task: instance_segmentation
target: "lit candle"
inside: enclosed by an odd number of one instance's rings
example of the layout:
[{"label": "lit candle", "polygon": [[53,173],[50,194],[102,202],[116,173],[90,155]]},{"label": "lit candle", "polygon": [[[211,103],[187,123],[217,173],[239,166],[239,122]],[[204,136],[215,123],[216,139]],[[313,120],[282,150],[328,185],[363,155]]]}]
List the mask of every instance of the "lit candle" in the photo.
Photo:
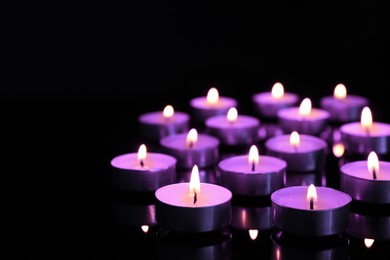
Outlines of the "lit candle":
[{"label": "lit candle", "polygon": [[171,184],[160,188],[154,193],[157,199],[156,206],[156,219],[158,224],[166,229],[179,232],[190,233],[207,232],[216,230],[227,227],[231,220],[231,205],[232,193],[224,187],[214,184],[199,182],[199,176],[198,167],[194,164],[190,182]]},{"label": "lit candle", "polygon": [[320,107],[325,110],[327,110],[330,114],[329,121],[337,123],[343,123],[355,121],[358,121],[361,113],[362,109],[369,104],[369,100],[367,98],[360,96],[347,94],[347,90],[344,84],[337,84],[334,90],[333,96],[326,96],[320,99]]},{"label": "lit candle", "polygon": [[350,195],[354,200],[372,203],[390,203],[390,162],[379,161],[377,154],[374,152],[370,152],[367,161],[362,160],[346,163],[340,167],[341,176],[340,177],[340,189]]},{"label": "lit candle", "polygon": [[312,101],[308,98],[304,98],[299,107],[292,107],[281,109],[277,114],[278,121],[281,128],[285,133],[289,133],[293,131],[297,131],[303,134],[316,135],[320,135],[322,131],[324,131],[328,125],[329,117],[329,112],[325,110],[317,108],[312,108]]},{"label": "lit candle", "polygon": [[386,123],[377,122],[373,122],[372,116],[370,108],[366,106],[362,110],[360,122],[352,122],[343,124],[340,128],[341,135],[341,139],[345,146],[345,152],[349,154],[355,154],[366,155],[372,151],[376,152],[378,154],[384,154],[389,153],[390,143],[390,124]]},{"label": "lit candle", "polygon": [[237,109],[233,107],[228,110],[227,115],[223,115],[215,116],[209,118],[205,121],[206,131],[207,133],[216,137],[221,141],[221,145],[231,146],[240,145],[248,145],[253,143],[257,141],[257,133],[260,126],[260,121],[256,118],[251,116],[245,115],[238,115]]},{"label": "lit candle", "polygon": [[188,133],[184,133],[172,135],[164,137],[160,140],[160,144],[167,154],[171,155],[177,159],[177,166],[181,168],[188,169],[192,168],[196,164],[199,168],[203,168],[214,165],[216,164],[219,158],[219,146],[220,142],[219,139],[213,136],[205,134],[199,134],[195,128],[192,128]]},{"label": "lit candle", "polygon": [[282,159],[287,162],[287,171],[300,172],[305,172],[319,170],[323,168],[328,147],[327,143],[321,138],[314,136],[302,134],[300,135],[297,131],[293,131],[290,135],[282,135],[269,138],[265,143],[266,154]]},{"label": "lit candle", "polygon": [[300,236],[312,237],[333,235],[342,233],[347,229],[349,222],[350,205],[352,198],[344,192],[327,187],[317,187],[311,185],[309,186],[295,186],[282,188],[276,191],[271,194],[271,206],[273,214],[273,225],[277,228],[288,233]]},{"label": "lit candle", "polygon": [[120,190],[131,191],[153,191],[162,186],[173,183],[176,177],[176,166],[177,160],[173,157],[169,155],[160,153],[148,153],[145,145],[143,143],[139,148],[138,153],[132,153],[120,155],[115,157],[111,160],[111,164],[113,172],[112,177],[113,186]]},{"label": "lit candle", "polygon": [[174,134],[186,132],[189,131],[190,117],[187,113],[178,111],[174,111],[174,109],[171,105],[167,105],[162,111],[151,112],[140,115],[138,120],[140,124],[140,133],[142,137],[146,140],[155,141],[159,141],[163,137]]},{"label": "lit candle", "polygon": [[284,186],[284,180],[287,163],[285,161],[275,157],[269,156],[260,156],[256,146],[252,144],[248,155],[233,156],[219,162],[218,166],[220,171],[221,179],[221,185],[229,189],[234,195],[251,196],[264,196],[269,195],[274,191]]},{"label": "lit candle", "polygon": [[252,96],[252,101],[256,110],[260,117],[267,118],[276,118],[277,112],[282,109],[294,106],[298,103],[299,97],[296,93],[285,92],[283,86],[280,82],[276,82],[273,86],[271,92],[263,92],[257,93]]},{"label": "lit candle", "polygon": [[190,105],[192,110],[193,118],[196,122],[203,124],[207,118],[214,116],[221,115],[225,115],[231,107],[237,107],[238,103],[236,99],[229,97],[224,96],[220,96],[218,90],[214,87],[210,88],[206,97],[197,97],[190,100]]}]

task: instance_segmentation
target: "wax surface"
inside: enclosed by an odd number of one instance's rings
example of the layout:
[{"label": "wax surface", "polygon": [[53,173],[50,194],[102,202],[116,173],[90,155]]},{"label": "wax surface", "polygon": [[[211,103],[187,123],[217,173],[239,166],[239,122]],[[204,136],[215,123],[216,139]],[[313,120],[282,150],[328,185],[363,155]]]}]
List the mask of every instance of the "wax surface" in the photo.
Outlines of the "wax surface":
[{"label": "wax surface", "polygon": [[219,116],[215,116],[210,118],[206,120],[206,125],[213,128],[228,129],[238,129],[242,128],[253,127],[259,125],[260,125],[260,121],[257,118],[249,116],[243,115],[238,115],[237,120],[233,122],[229,122],[227,119],[226,115],[221,115]]},{"label": "wax surface", "polygon": [[227,108],[236,107],[238,103],[237,100],[233,98],[220,96],[218,102],[214,104],[208,104],[207,101],[207,97],[201,97],[193,98],[190,102],[191,106],[192,106],[199,109],[216,109]]},{"label": "wax surface", "polygon": [[161,139],[161,145],[167,147],[174,148],[178,150],[189,150],[187,149],[198,150],[202,150],[205,148],[213,148],[219,145],[219,140],[216,138],[208,135],[202,134],[198,134],[198,140],[193,145],[191,148],[189,148],[186,142],[187,134],[188,133],[184,133],[182,134],[177,134],[165,137]]},{"label": "wax surface", "polygon": [[300,143],[295,149],[290,143],[290,135],[284,135],[276,136],[271,138],[266,141],[265,146],[269,149],[276,151],[287,153],[304,153],[311,152],[324,149],[327,147],[327,143],[322,139],[318,137],[308,135],[300,134]]},{"label": "wax surface", "polygon": [[235,156],[222,160],[219,164],[220,168],[227,171],[241,173],[245,174],[268,173],[279,171],[287,166],[285,161],[274,157],[268,156],[259,156],[259,162],[255,165],[255,169],[256,170],[252,171],[252,164],[249,163],[248,159],[248,155],[243,155],[239,156]]},{"label": "wax surface", "polygon": [[253,96],[253,101],[257,103],[268,104],[288,104],[295,103],[299,100],[298,95],[297,95],[293,93],[285,92],[283,96],[279,98],[275,98],[272,96],[272,92],[261,92],[263,93],[258,93]]},{"label": "wax surface", "polygon": [[369,136],[373,137],[390,136],[390,124],[378,122],[373,122],[372,126],[369,131],[369,135],[367,132],[361,125],[361,122],[353,122],[351,123],[347,123],[343,125],[340,127],[340,131],[346,134],[356,136],[360,136],[369,137]]},{"label": "wax surface", "polygon": [[145,166],[141,167],[139,160],[137,159],[138,153],[131,153],[127,154],[119,155],[111,160],[111,165],[114,167],[127,170],[151,171],[156,171],[168,168],[172,166],[172,165],[176,163],[176,159],[173,157],[168,155],[156,153],[148,153],[146,158],[143,161]]},{"label": "wax surface", "polygon": [[139,117],[139,121],[146,124],[155,124],[159,125],[170,124],[182,123],[188,121],[190,119],[189,115],[183,112],[175,112],[173,116],[170,118],[165,118],[162,111],[158,111],[156,112],[145,113]]},{"label": "wax surface", "polygon": [[[308,186],[293,186],[291,187],[283,188],[276,191],[272,193],[271,198],[274,203],[282,207],[292,208],[297,209],[306,210],[310,210],[310,204],[307,200],[307,194]],[[332,188],[324,187],[316,187],[317,195],[317,201],[314,202],[314,210],[329,210],[345,206],[347,204],[352,200],[350,196],[340,191],[336,190]]]},{"label": "wax surface", "polygon": [[375,180],[373,179],[373,175],[368,169],[367,165],[367,161],[354,161],[356,162],[351,162],[341,166],[340,170],[345,174],[358,178],[362,179],[366,179],[376,181],[390,181],[390,162],[379,161],[379,170],[376,174],[377,179]]},{"label": "wax surface", "polygon": [[285,108],[279,111],[278,112],[278,117],[287,119],[292,120],[305,120],[309,121],[322,120],[328,119],[330,115],[327,111],[320,109],[316,108],[312,108],[310,113],[309,114],[304,116],[299,114],[299,108],[297,107],[292,107],[288,108]]},{"label": "wax surface", "polygon": [[185,207],[192,207],[196,208],[201,207],[205,207],[217,205],[225,203],[232,199],[232,193],[227,189],[221,186],[213,184],[207,183],[200,183],[200,191],[197,195],[197,202],[194,204],[193,194],[190,193],[189,184],[188,182],[186,183],[178,183],[165,186],[158,189],[155,194],[157,199],[164,203],[169,204],[174,206]]},{"label": "wax surface", "polygon": [[358,106],[363,106],[368,104],[368,100],[366,98],[359,96],[351,95],[347,95],[344,99],[340,99],[336,98],[333,96],[326,96],[321,99],[320,103],[324,106],[332,106],[336,108],[345,108],[345,109]]}]

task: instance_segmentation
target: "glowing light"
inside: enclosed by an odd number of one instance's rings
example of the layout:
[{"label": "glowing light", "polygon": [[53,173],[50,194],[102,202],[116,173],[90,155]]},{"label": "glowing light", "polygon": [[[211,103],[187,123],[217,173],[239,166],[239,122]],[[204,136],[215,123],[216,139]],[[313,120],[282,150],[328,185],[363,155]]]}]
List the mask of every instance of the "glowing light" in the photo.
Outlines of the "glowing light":
[{"label": "glowing light", "polygon": [[363,108],[361,115],[361,123],[362,127],[366,129],[370,129],[372,126],[372,117],[371,110],[367,106]]},{"label": "glowing light", "polygon": [[312,201],[314,201],[312,202],[317,201],[317,192],[315,186],[312,184],[311,184],[308,189],[307,196],[307,200],[308,202]]},{"label": "glowing light", "polygon": [[374,151],[370,152],[368,157],[367,162],[368,169],[371,174],[380,172],[379,171],[379,162],[377,154]]},{"label": "glowing light", "polygon": [[207,104],[212,105],[217,103],[219,99],[219,94],[217,89],[213,87],[214,88],[210,88],[207,94]]},{"label": "glowing light", "polygon": [[249,235],[251,239],[251,240],[255,240],[257,238],[259,231],[256,229],[249,229]]},{"label": "glowing light", "polygon": [[290,144],[294,146],[299,146],[300,142],[300,137],[297,131],[293,131],[290,135]]},{"label": "glowing light", "polygon": [[170,105],[168,105],[164,108],[163,113],[163,117],[167,119],[172,118],[174,114],[174,110],[172,106]]},{"label": "glowing light", "polygon": [[310,114],[312,106],[311,100],[309,98],[305,98],[301,103],[299,109],[299,114],[303,116],[306,116]]},{"label": "glowing light", "polygon": [[344,99],[346,97],[347,93],[347,92],[346,88],[344,84],[337,84],[334,90],[334,98],[339,99]]},{"label": "glowing light", "polygon": [[186,142],[188,146],[192,147],[197,141],[198,137],[198,134],[196,129],[192,128],[188,133],[186,138]]},{"label": "glowing light", "polygon": [[332,151],[335,157],[339,158],[342,157],[345,151],[345,146],[341,143],[335,143],[332,147]]},{"label": "glowing light", "polygon": [[259,161],[259,153],[257,147],[254,145],[252,145],[249,152],[248,160],[250,164],[257,164]]},{"label": "glowing light", "polygon": [[193,196],[195,196],[195,194],[199,195],[200,189],[200,179],[198,167],[197,165],[194,165],[192,170],[189,187],[190,191],[190,194]]},{"label": "glowing light", "polygon": [[227,120],[232,123],[236,121],[238,117],[238,113],[236,108],[234,107],[233,107],[229,109],[227,115]]},{"label": "glowing light", "polygon": [[143,161],[146,157],[147,156],[147,152],[146,145],[144,144],[142,144],[139,148],[138,152],[137,157],[139,161]]},{"label": "glowing light", "polygon": [[365,238],[364,241],[365,246],[368,248],[370,248],[373,244],[375,240],[373,239],[371,239]]},{"label": "glowing light", "polygon": [[149,226],[147,225],[142,225],[141,228],[144,233],[147,233],[149,229]]},{"label": "glowing light", "polygon": [[271,93],[273,98],[278,99],[282,98],[284,95],[284,88],[282,84],[278,82],[274,84],[272,88]]}]

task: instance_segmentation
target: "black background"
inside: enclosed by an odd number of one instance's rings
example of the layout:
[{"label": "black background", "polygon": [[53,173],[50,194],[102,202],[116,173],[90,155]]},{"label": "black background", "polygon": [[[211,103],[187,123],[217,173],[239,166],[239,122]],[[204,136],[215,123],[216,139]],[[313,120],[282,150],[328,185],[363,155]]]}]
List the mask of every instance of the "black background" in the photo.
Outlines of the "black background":
[{"label": "black background", "polygon": [[283,82],[286,91],[296,92],[302,97],[310,97],[316,107],[320,97],[332,94],[334,86],[341,81],[347,86],[348,93],[366,96],[370,99],[374,121],[390,121],[390,107],[385,93],[389,88],[388,61],[389,9],[385,1],[338,1],[333,4],[323,1],[293,3],[288,1],[259,1],[255,4],[245,2],[145,1],[122,5],[113,4],[18,6],[9,10],[11,15],[6,19],[3,42],[6,42],[0,110],[2,125],[2,171],[3,211],[7,242],[5,253],[10,259],[22,256],[65,258],[77,255],[100,259],[112,257],[109,225],[111,218],[109,161],[115,155],[136,150],[141,140],[137,136],[137,116],[148,111],[160,110],[167,104],[172,104],[176,110],[190,111],[188,103],[191,98],[205,95],[211,86],[216,86],[221,95],[236,97],[239,102],[239,113],[252,113],[250,99],[253,93],[270,90],[275,81]]}]

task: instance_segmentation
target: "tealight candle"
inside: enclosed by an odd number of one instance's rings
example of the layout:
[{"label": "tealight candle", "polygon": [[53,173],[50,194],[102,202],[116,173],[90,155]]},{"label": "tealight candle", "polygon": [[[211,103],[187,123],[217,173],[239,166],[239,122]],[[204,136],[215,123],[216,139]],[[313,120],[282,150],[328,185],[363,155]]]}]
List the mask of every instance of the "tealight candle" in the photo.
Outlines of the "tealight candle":
[{"label": "tealight candle", "polygon": [[219,146],[220,142],[218,138],[205,134],[199,134],[195,128],[193,128],[187,133],[177,134],[164,137],[160,140],[160,144],[167,154],[171,155],[177,159],[177,165],[178,167],[187,169],[192,168],[196,164],[199,168],[203,168],[214,165],[216,164],[219,158]]},{"label": "tealight candle", "polygon": [[238,145],[248,145],[253,143],[257,141],[257,133],[260,126],[260,120],[254,117],[246,115],[238,115],[237,109],[233,107],[228,110],[227,115],[223,115],[215,116],[209,118],[205,121],[206,131],[209,134],[216,137],[221,141],[221,145],[233,146]]},{"label": "tealight candle", "polygon": [[330,113],[329,121],[337,123],[343,123],[355,121],[358,121],[361,113],[362,109],[369,104],[369,100],[367,98],[360,96],[347,94],[346,88],[344,84],[337,84],[334,90],[333,96],[326,96],[320,99],[320,107]]},{"label": "tealight candle", "polygon": [[344,124],[340,127],[341,139],[345,146],[345,152],[351,154],[357,154],[366,155],[370,152],[373,151],[379,154],[384,154],[389,153],[390,143],[390,124],[378,122],[373,122],[372,116],[370,108],[366,106],[363,109],[361,115],[361,122],[352,122]]},{"label": "tealight candle", "polygon": [[347,229],[349,222],[350,205],[352,198],[344,192],[327,187],[317,187],[312,185],[308,186],[295,186],[282,188],[276,191],[271,194],[273,222],[274,226],[279,229],[288,233],[300,236],[312,237],[334,235],[342,233]]},{"label": "tealight candle", "polygon": [[159,225],[169,230],[186,233],[196,233],[214,231],[227,227],[231,220],[231,205],[232,193],[224,187],[215,184],[205,183],[201,183],[199,180],[198,166],[194,165],[190,181],[191,182],[171,184],[160,188],[155,192],[156,200],[156,220]]},{"label": "tealight candle", "polygon": [[192,111],[193,119],[197,122],[203,124],[207,118],[214,116],[221,115],[225,115],[231,107],[237,107],[238,103],[236,99],[234,98],[224,96],[220,96],[218,90],[214,88],[210,88],[206,97],[197,97],[190,100],[190,104]]},{"label": "tealight candle", "polygon": [[256,146],[252,144],[248,155],[242,155],[230,157],[219,162],[218,166],[220,170],[221,185],[229,189],[233,194],[245,196],[264,196],[269,195],[274,191],[284,186],[284,178],[287,165],[285,161],[275,157],[269,156],[260,156]]},{"label": "tealight candle", "polygon": [[148,153],[145,145],[143,143],[139,148],[138,153],[132,153],[120,155],[115,157],[111,160],[111,164],[113,172],[112,177],[112,182],[114,187],[120,190],[131,191],[154,191],[158,188],[174,182],[176,177],[176,167],[177,159],[169,155],[160,153]]},{"label": "tealight candle", "polygon": [[171,105],[167,105],[163,111],[150,112],[143,114],[139,116],[138,120],[140,124],[140,133],[145,140],[155,141],[159,141],[163,137],[174,134],[186,132],[189,130],[190,121],[190,117],[187,113],[178,111],[174,111],[174,109]]},{"label": "tealight candle", "polygon": [[297,94],[289,92],[285,92],[283,86],[280,82],[276,82],[273,86],[271,92],[263,92],[257,93],[252,96],[252,101],[256,110],[260,117],[267,118],[271,118],[276,119],[278,111],[284,108],[292,107],[296,105],[299,101],[299,97]]},{"label": "tealight candle", "polygon": [[316,108],[312,108],[312,104],[310,98],[304,98],[299,107],[291,107],[282,109],[278,111],[277,116],[279,124],[282,130],[286,133],[297,131],[303,134],[316,135],[320,135],[327,127],[330,115],[328,111],[322,109]]},{"label": "tealight candle", "polygon": [[266,154],[282,159],[287,162],[287,171],[300,172],[305,172],[319,170],[323,168],[328,147],[327,143],[322,139],[318,137],[304,134],[300,135],[297,131],[293,131],[290,135],[283,135],[271,137],[265,142]]},{"label": "tealight candle", "polygon": [[366,162],[362,160],[346,163],[340,167],[341,176],[340,177],[340,189],[350,195],[354,200],[372,203],[390,203],[390,162],[379,161],[376,153],[371,151]]}]

